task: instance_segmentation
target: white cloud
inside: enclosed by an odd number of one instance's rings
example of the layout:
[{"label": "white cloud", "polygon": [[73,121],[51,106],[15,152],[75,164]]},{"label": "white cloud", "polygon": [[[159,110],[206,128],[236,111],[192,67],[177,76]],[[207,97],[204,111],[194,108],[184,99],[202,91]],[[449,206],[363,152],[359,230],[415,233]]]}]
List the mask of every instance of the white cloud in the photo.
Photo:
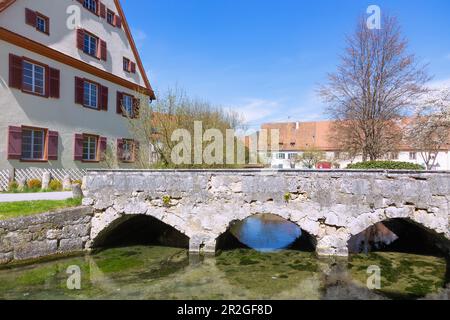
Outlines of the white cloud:
[{"label": "white cloud", "polygon": [[246,99],[244,103],[240,105],[230,108],[236,111],[244,117],[246,123],[250,123],[252,124],[256,122],[261,121],[271,116],[276,115],[277,111],[277,108],[279,108],[279,103],[275,101],[266,100],[262,99]]}]

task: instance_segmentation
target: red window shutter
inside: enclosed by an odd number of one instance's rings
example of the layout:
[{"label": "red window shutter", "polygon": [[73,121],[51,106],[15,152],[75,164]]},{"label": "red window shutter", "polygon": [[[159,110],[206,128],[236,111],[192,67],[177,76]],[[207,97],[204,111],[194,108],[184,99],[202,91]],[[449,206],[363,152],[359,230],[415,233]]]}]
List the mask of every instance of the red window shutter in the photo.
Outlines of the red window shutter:
[{"label": "red window shutter", "polygon": [[99,159],[102,161],[106,160],[105,159],[105,155],[107,150],[107,138],[105,137],[100,137],[99,140],[99,149],[100,155]]},{"label": "red window shutter", "polygon": [[77,77],[75,77],[75,103],[83,105],[84,103],[84,79]]},{"label": "red window shutter", "polygon": [[139,153],[140,149],[140,143],[138,141],[134,140],[134,160],[137,161],[139,157],[140,151]]},{"label": "red window shutter", "polygon": [[25,16],[26,24],[30,25],[31,26],[36,27],[36,12],[27,8],[25,10]]},{"label": "red window shutter", "polygon": [[44,96],[48,98],[50,94],[50,78],[51,80],[50,73],[50,68],[47,66],[45,69],[45,89]]},{"label": "red window shutter", "polygon": [[117,92],[117,106],[116,110],[117,114],[123,115],[121,114],[123,114],[122,103],[123,97],[123,93],[121,92]]},{"label": "red window shutter", "polygon": [[102,18],[106,18],[106,7],[104,3],[100,2],[100,15]]},{"label": "red window shutter", "polygon": [[49,96],[52,98],[60,98],[60,71],[56,69],[50,68],[49,69],[49,79],[50,77],[49,86]]},{"label": "red window shutter", "polygon": [[115,26],[119,28],[122,28],[122,19],[119,15],[115,15]]},{"label": "red window shutter", "polygon": [[100,86],[101,94],[101,100],[99,104],[100,106],[100,110],[108,111],[108,91],[109,93],[108,87]]},{"label": "red window shutter", "polygon": [[84,50],[84,41],[85,31],[82,29],[77,29],[77,48],[81,50]]},{"label": "red window shutter", "polygon": [[133,118],[139,118],[140,108],[140,99],[134,98],[133,99]]},{"label": "red window shutter", "polygon": [[58,152],[59,136],[58,132],[54,131],[49,131],[48,134],[48,160],[52,160],[54,161],[58,160]]},{"label": "red window shutter", "polygon": [[22,79],[23,65],[23,61],[22,57],[17,56],[10,54],[9,57],[9,87],[11,88],[22,89]]},{"label": "red window shutter", "polygon": [[117,157],[118,161],[122,161],[123,159],[123,146],[124,142],[123,139],[117,139]]},{"label": "red window shutter", "polygon": [[100,59],[106,61],[107,61],[107,43],[105,41],[101,40],[100,41]]},{"label": "red window shutter", "polygon": [[22,129],[23,128],[19,127],[10,126],[8,129],[8,160],[20,160],[22,155]]},{"label": "red window shutter", "polygon": [[136,73],[136,63],[132,62],[129,64],[131,65],[130,68],[130,72],[132,73]]},{"label": "red window shutter", "polygon": [[83,159],[83,144],[84,138],[83,134],[75,134],[74,145],[74,160],[77,161],[82,161]]}]

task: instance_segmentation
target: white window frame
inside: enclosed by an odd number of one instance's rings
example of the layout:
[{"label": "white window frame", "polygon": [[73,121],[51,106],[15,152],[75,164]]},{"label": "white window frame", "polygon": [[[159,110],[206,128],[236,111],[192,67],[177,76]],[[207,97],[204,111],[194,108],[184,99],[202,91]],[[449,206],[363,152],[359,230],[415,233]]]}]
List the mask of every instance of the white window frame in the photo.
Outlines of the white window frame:
[{"label": "white window frame", "polygon": [[134,98],[130,95],[125,94],[124,93],[122,102],[123,108],[128,116],[131,117],[133,117],[133,100]]},{"label": "white window frame", "polygon": [[93,56],[97,56],[98,46],[98,38],[88,33],[85,33],[84,36],[83,51],[88,54]]},{"label": "white window frame", "polygon": [[135,159],[135,143],[133,140],[129,139],[125,139],[123,140],[122,151],[122,160],[126,162],[133,162]]},{"label": "white window frame", "polygon": [[97,84],[90,82],[85,80],[84,82],[83,89],[84,87],[83,94],[83,102],[86,107],[94,109],[98,109],[98,100],[99,88]]},{"label": "white window frame", "polygon": [[[29,161],[39,161],[44,160],[45,156],[45,130],[41,129],[29,128],[24,128],[22,131],[22,157],[21,155],[22,160]],[[23,143],[24,138],[24,134],[25,132],[29,132],[31,133],[30,137],[29,152],[31,156],[29,157],[24,156],[25,146],[29,146]],[[35,157],[36,148],[38,144],[35,142],[40,135],[41,141],[41,154],[39,157]]]},{"label": "white window frame", "polygon": [[[98,137],[94,136],[87,135],[83,137],[83,153],[82,157],[83,161],[97,161],[98,153]],[[94,150],[92,153],[92,149]]]},{"label": "white window frame", "polygon": [[[107,22],[112,25],[114,25],[114,23],[115,13],[113,11],[109,10],[107,10]],[[111,22],[110,20],[111,18]]]},{"label": "white window frame", "polygon": [[278,160],[286,160],[286,156],[285,153],[277,153],[276,158]]},{"label": "white window frame", "polygon": [[98,4],[96,0],[84,0],[83,5],[85,8],[94,13],[97,14],[97,9]]},{"label": "white window frame", "polygon": [[[36,29],[44,33],[47,33],[48,31],[47,20],[41,16],[39,15],[37,15],[36,18]],[[39,23],[42,22],[42,24]],[[40,28],[42,27],[43,29]]]},{"label": "white window frame", "polygon": [[[28,92],[29,92],[43,96],[45,95],[46,81],[46,67],[31,62],[24,59],[23,64],[23,68],[22,72],[23,78],[23,83],[32,88],[30,89],[32,90],[23,89]],[[41,87],[36,84],[38,80],[42,81],[42,88],[42,92],[38,91],[38,88],[41,88]],[[38,69],[42,69],[42,79],[38,79],[37,75],[38,73]],[[25,75],[25,70],[27,70],[31,71],[31,77],[27,75]],[[31,66],[31,69],[26,69],[27,65]],[[31,82],[27,82],[28,79]]]}]

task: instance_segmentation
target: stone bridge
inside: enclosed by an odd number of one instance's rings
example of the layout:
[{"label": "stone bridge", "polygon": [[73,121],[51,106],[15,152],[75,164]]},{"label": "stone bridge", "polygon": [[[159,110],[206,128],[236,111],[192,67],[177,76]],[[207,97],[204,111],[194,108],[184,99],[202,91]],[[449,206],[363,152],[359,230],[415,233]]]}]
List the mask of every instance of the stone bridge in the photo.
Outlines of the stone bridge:
[{"label": "stone bridge", "polygon": [[194,253],[202,252],[211,253],[216,251],[219,237],[227,231],[233,223],[257,214],[268,213],[277,215],[298,225],[302,230],[304,235],[309,237],[320,256],[347,256],[349,239],[380,222],[404,220],[432,236],[443,249],[450,253],[450,231],[449,227],[450,207],[450,173],[443,172],[371,171],[310,171],[288,170],[277,171],[253,170],[211,170],[103,171],[89,171],[84,183],[85,193],[84,205],[92,206],[95,212],[91,222],[90,239],[87,244],[87,248],[99,247],[103,239],[110,235],[125,222],[136,216],[150,216],[177,230],[189,239],[189,250]]}]

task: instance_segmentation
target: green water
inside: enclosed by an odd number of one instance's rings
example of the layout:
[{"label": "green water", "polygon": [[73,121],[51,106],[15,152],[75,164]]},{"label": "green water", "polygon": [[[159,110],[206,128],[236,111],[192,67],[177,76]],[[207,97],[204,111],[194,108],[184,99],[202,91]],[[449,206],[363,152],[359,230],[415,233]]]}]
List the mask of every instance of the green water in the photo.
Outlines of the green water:
[{"label": "green water", "polygon": [[[94,254],[33,264],[0,269],[0,299],[383,299],[387,298],[404,299],[427,298],[440,299],[444,296],[448,297],[448,291],[444,290],[446,283],[446,261],[440,258],[396,253],[373,253],[369,255],[356,255],[347,260],[340,261],[320,260],[312,253],[285,250],[271,253],[261,253],[253,250],[241,249],[223,252],[217,256],[208,258],[189,257],[186,250],[174,248],[136,246],[132,247],[110,249]],[[368,275],[367,268],[372,265],[378,265],[381,270],[381,290],[369,290],[366,286]],[[71,266],[78,266],[81,271],[81,290],[68,290],[67,285],[67,269]]]}]

